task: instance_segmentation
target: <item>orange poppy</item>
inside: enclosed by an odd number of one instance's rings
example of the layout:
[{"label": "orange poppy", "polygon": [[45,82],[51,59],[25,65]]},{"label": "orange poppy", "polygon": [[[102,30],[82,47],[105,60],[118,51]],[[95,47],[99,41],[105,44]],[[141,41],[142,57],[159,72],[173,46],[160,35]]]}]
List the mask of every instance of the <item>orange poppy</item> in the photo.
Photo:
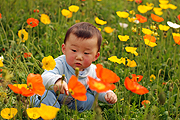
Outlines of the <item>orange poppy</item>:
[{"label": "orange poppy", "polygon": [[168,83],[164,82],[163,81],[162,85],[166,85]]},{"label": "orange poppy", "polygon": [[[136,77],[136,74],[131,74],[132,78],[132,80],[136,82],[140,82],[142,80],[143,76],[141,75],[137,75]],[[138,77],[138,81],[137,79]]]},{"label": "orange poppy", "polygon": [[115,89],[117,87],[113,84],[110,84],[106,82],[100,81],[97,80],[89,76],[88,77],[89,80],[88,83],[90,89],[95,91],[99,93],[102,92],[106,92],[106,91]]},{"label": "orange poppy", "polygon": [[69,78],[68,87],[69,91],[72,97],[80,101],[86,101],[87,99],[86,93],[86,89],[84,85],[80,82],[79,82],[77,77],[73,75],[72,75],[70,79]]},{"label": "orange poppy", "polygon": [[35,12],[39,13],[39,9],[34,9],[33,11],[35,14]]},{"label": "orange poppy", "polygon": [[146,107],[146,104],[150,104],[150,101],[148,100],[144,100],[140,103],[145,107]]},{"label": "orange poppy", "polygon": [[144,39],[147,39],[152,42],[156,42],[156,38],[153,36],[145,34],[147,35],[143,36]]},{"label": "orange poppy", "polygon": [[2,14],[0,12],[0,20],[2,18]]},{"label": "orange poppy", "polygon": [[151,12],[151,17],[154,21],[159,22],[161,22],[165,20],[163,18],[156,15],[152,13]]},{"label": "orange poppy", "polygon": [[179,20],[180,22],[180,13],[177,17]]},{"label": "orange poppy", "polygon": [[30,53],[24,53],[24,58],[26,58],[31,57],[32,53],[28,52]]},{"label": "orange poppy", "polygon": [[97,69],[96,67],[96,72],[97,76],[101,81],[109,83],[114,83],[119,81],[120,79],[114,72],[108,69],[104,68],[103,67],[101,64],[98,64],[96,65]]},{"label": "orange poppy", "polygon": [[173,38],[176,44],[177,43],[179,46],[180,44],[180,36],[173,36]]},{"label": "orange poppy", "polygon": [[13,84],[15,85],[9,84],[8,86],[14,93],[21,94],[24,96],[28,97],[33,95],[36,94],[43,96],[42,95],[44,94],[45,88],[42,82],[43,82],[42,78],[40,74],[36,74],[30,73],[27,78],[27,84]]},{"label": "orange poppy", "polygon": [[44,94],[45,90],[45,86],[43,84],[43,80],[40,74],[36,74],[30,73],[27,77],[27,85],[33,92],[34,90],[34,93],[39,95],[42,96]]},{"label": "orange poppy", "polygon": [[40,22],[36,19],[32,18],[28,18],[27,21],[27,23],[32,27],[36,27],[39,23]]},{"label": "orange poppy", "polygon": [[34,95],[34,94],[33,90],[32,92],[29,88],[28,89],[26,84],[13,84],[15,85],[9,84],[8,86],[14,93],[21,94],[24,96],[29,97]]},{"label": "orange poppy", "polygon": [[136,16],[137,20],[141,23],[147,22],[147,18],[139,14],[136,14]]},{"label": "orange poppy", "polygon": [[129,77],[126,77],[124,83],[124,84],[126,88],[127,89],[134,93],[141,95],[145,94],[149,92],[149,90],[146,90],[148,89],[144,87],[139,84],[138,83],[135,78],[130,79]]},{"label": "orange poppy", "polygon": [[142,3],[142,0],[135,0],[135,2],[139,4]]}]

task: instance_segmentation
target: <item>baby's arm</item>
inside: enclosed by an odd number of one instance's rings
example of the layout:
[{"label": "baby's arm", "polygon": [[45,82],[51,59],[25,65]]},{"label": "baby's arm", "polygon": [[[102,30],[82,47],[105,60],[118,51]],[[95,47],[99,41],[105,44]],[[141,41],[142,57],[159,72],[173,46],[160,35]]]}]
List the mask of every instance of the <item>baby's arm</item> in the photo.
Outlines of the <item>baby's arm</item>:
[{"label": "baby's arm", "polygon": [[117,102],[117,97],[115,93],[111,91],[110,91],[106,93],[105,98],[105,99],[108,103],[113,104]]}]

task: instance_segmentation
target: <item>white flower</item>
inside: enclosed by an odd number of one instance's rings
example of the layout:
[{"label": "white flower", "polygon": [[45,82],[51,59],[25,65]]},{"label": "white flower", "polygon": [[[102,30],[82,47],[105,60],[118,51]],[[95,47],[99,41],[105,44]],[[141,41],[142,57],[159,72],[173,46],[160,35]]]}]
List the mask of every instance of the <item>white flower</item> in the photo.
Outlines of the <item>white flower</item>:
[{"label": "white flower", "polygon": [[135,20],[134,23],[139,24],[139,20]]},{"label": "white flower", "polygon": [[4,58],[1,54],[0,60],[3,62]]},{"label": "white flower", "polygon": [[120,26],[124,28],[127,28],[128,26],[128,24],[124,23],[119,23]]},{"label": "white flower", "polygon": [[169,21],[167,21],[167,24],[171,27],[177,29],[175,28],[180,28],[180,25],[179,25],[175,23],[173,23]]}]

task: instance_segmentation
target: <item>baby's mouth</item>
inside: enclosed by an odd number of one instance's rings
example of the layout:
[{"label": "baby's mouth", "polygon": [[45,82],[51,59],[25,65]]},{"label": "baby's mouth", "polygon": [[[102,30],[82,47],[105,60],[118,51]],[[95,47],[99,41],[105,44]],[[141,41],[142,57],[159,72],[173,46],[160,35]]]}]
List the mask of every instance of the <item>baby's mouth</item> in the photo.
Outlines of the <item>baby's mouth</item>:
[{"label": "baby's mouth", "polygon": [[75,63],[76,66],[81,66],[81,63]]}]

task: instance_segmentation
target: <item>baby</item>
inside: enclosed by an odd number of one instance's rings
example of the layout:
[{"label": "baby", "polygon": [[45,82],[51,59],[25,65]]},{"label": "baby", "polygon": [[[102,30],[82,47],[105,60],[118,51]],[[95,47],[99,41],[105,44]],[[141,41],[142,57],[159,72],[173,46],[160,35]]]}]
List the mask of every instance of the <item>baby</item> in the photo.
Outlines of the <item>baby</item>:
[{"label": "baby", "polygon": [[[77,100],[77,109],[80,113],[86,110],[90,110],[92,106],[95,99],[95,94],[96,96],[97,92],[90,90],[87,84],[87,80],[88,80],[87,76],[90,76],[96,79],[98,79],[96,75],[96,70],[95,72],[96,67],[92,62],[97,60],[100,54],[100,48],[102,40],[102,37],[100,31],[93,25],[89,23],[85,22],[81,22],[75,24],[69,28],[67,32],[65,37],[64,42],[62,45],[62,51],[64,55],[62,55],[55,59],[56,63],[56,67],[52,70],[48,71],[45,71],[42,75],[44,87],[50,90],[46,90],[42,98],[45,97],[42,101],[44,104],[53,106],[59,108],[60,108],[62,104],[68,105],[67,106],[71,109],[75,109],[75,101],[73,97],[69,95],[68,88],[67,83],[68,85],[69,80],[72,75],[75,75],[75,68],[79,68],[79,76],[78,81],[79,81],[86,87],[87,91],[86,96],[87,96],[87,100],[85,101],[81,101]],[[117,97],[115,93],[113,91],[109,90],[110,91],[104,92],[99,94],[98,99],[103,102],[110,103],[108,104],[113,104],[117,102]],[[34,101],[33,100],[34,106],[40,105],[39,104],[40,100],[36,97]],[[58,98],[57,98],[56,93],[57,90],[59,90],[61,94],[60,94]],[[61,80],[63,74],[65,74],[65,79],[62,83]]]}]

